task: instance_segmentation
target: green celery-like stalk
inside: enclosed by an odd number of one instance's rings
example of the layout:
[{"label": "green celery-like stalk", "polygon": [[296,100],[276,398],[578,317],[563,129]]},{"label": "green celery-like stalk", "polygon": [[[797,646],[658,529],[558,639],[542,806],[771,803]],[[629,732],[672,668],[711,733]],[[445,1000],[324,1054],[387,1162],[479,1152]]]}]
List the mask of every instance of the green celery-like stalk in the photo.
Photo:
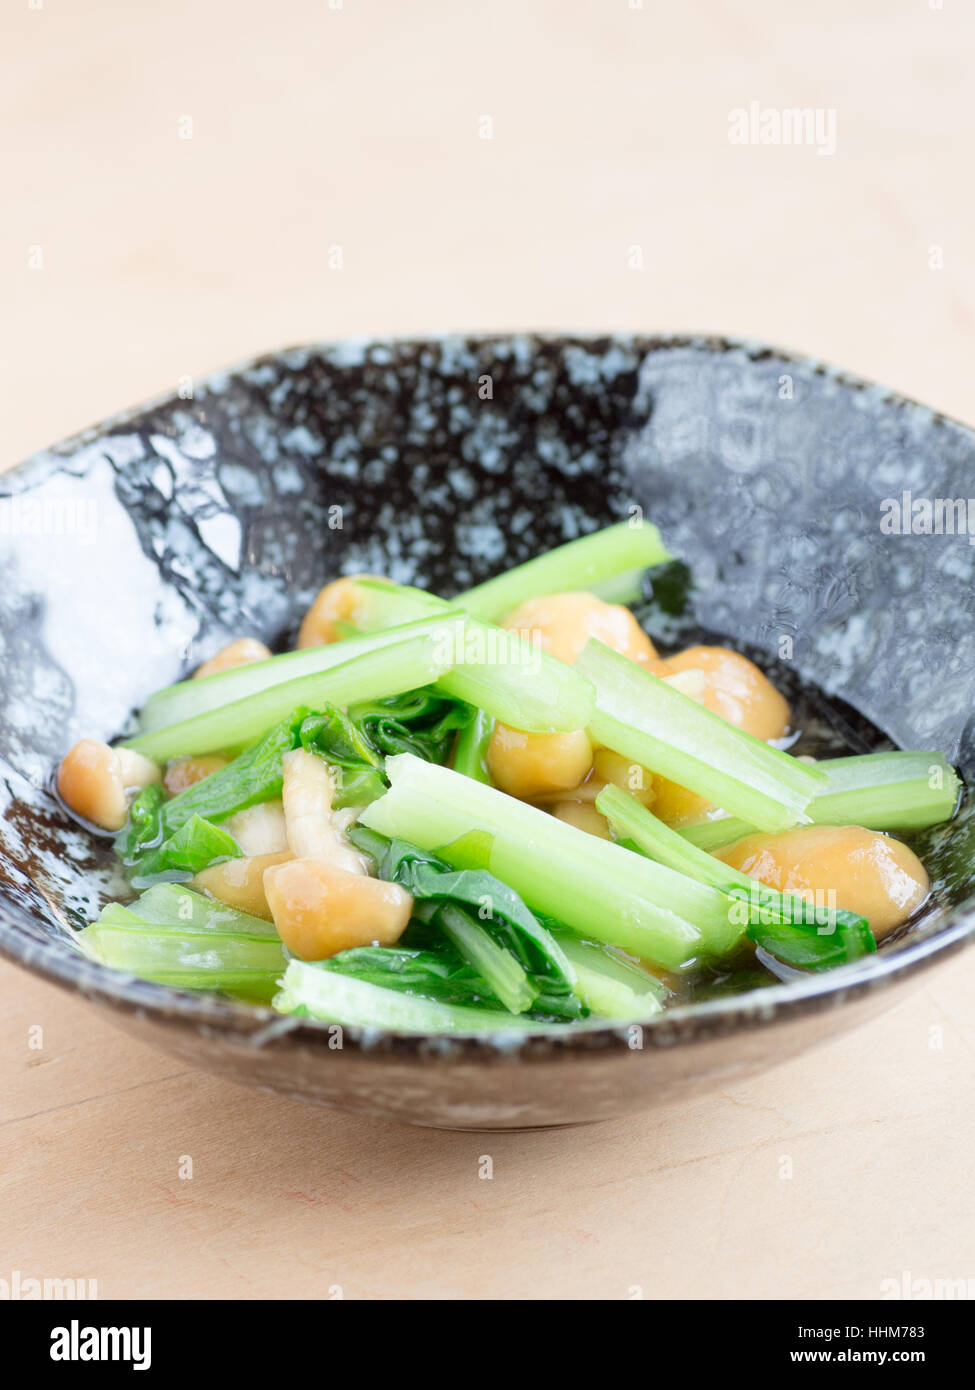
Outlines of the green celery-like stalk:
[{"label": "green celery-like stalk", "polygon": [[895,751],[825,760],[815,764],[827,777],[827,786],[816,795],[810,807],[810,814],[817,824],[856,824],[872,829],[922,829],[951,819],[958,801],[961,784],[954,770],[941,753],[934,751]]},{"label": "green celery-like stalk", "polygon": [[[809,803],[808,813],[813,823],[825,825],[857,825],[868,829],[908,831],[927,828],[951,819],[962,787],[955,771],[939,751],[892,751],[823,760],[814,765],[825,775],[828,784]],[[738,817],[723,817],[680,828],[680,834],[697,847],[712,851],[754,832],[756,827]]]},{"label": "green celery-like stalk", "polygon": [[721,816],[713,819],[679,827],[676,832],[689,843],[702,850],[712,852],[736,841],[744,836],[755,832],[755,827],[737,816]]},{"label": "green celery-like stalk", "polygon": [[438,923],[463,957],[480,975],[485,983],[510,1012],[520,1015],[531,1008],[537,995],[525,971],[511,952],[499,945],[476,921],[471,914],[447,903],[437,914]]},{"label": "green celery-like stalk", "polygon": [[810,903],[798,895],[781,893],[689,843],[676,831],[664,824],[636,799],[615,785],[606,785],[596,797],[595,807],[606,816],[614,832],[639,851],[728,895],[732,916],[735,904],[748,921],[748,936],[780,959],[804,969],[821,969],[849,961],[875,950],[875,942],[866,919],[856,913]]},{"label": "green celery-like stalk", "polygon": [[[354,621],[363,634],[324,646],[283,655],[195,681],[187,681],[152,696],[143,712],[140,735],[130,743],[144,752],[153,747],[170,748],[172,726],[182,729],[212,713],[213,724],[197,726],[205,730],[219,727],[223,714],[261,696],[275,706],[271,691],[287,686],[297,692],[308,691],[308,697],[296,695],[291,703],[313,706],[323,699],[335,705],[400,693],[405,687],[392,685],[378,692],[353,694],[347,702],[329,695],[328,675],[339,681],[341,671],[352,659],[381,661],[392,646],[429,635],[439,665],[415,684],[419,687],[435,677],[440,693],[466,702],[515,727],[542,732],[563,732],[586,726],[594,707],[594,691],[586,679],[513,633],[480,622],[431,595],[399,586],[361,581],[355,586],[360,599]],[[213,737],[211,731],[195,735],[195,741]]]},{"label": "green celery-like stalk", "polygon": [[389,642],[322,671],[267,686],[232,703],[132,738],[126,745],[159,762],[241,746],[253,742],[296,707],[343,706],[388,695],[395,695],[427,684],[441,674],[449,661],[453,621],[446,620],[434,631]]},{"label": "green celery-like stalk", "polygon": [[475,616],[488,621],[497,620],[527,599],[553,593],[574,590],[605,592],[616,602],[629,602],[640,596],[639,578],[645,569],[672,559],[656,527],[648,522],[634,518],[592,533],[553,549],[459,595],[453,602]]},{"label": "green celery-like stalk", "polygon": [[386,760],[390,790],[361,814],[360,823],[391,837],[406,839],[461,867],[470,867],[470,843],[483,843],[489,871],[513,889],[534,910],[565,924],[586,938],[605,942],[670,970],[699,956],[724,954],[741,935],[741,925],[730,922],[725,898],[717,891],[566,824],[540,810],[446,768],[428,764],[407,754]]},{"label": "green celery-like stalk", "polygon": [[139,715],[140,732],[147,733],[221,708],[285,682],[321,674],[352,659],[413,636],[437,635],[444,616],[458,616],[455,608],[438,600],[429,613],[421,613],[419,621],[403,625],[394,637],[383,631],[352,637],[344,642],[292,651],[203,677],[186,679],[157,691],[149,696]]},{"label": "green celery-like stalk", "polygon": [[287,963],[284,947],[270,924],[264,923],[265,933],[262,937],[250,926],[240,931],[178,923],[163,923],[144,920],[137,912],[111,903],[94,923],[79,934],[78,945],[101,963],[151,981],[185,989],[217,990],[257,1001],[270,1001]]},{"label": "green celery-like stalk", "polygon": [[667,992],[661,982],[638,965],[615,952],[611,947],[582,940],[569,932],[558,932],[556,937],[576,972],[576,992],[593,1014],[622,1021],[646,1019],[661,1011]]},{"label": "green celery-like stalk", "polygon": [[494,728],[495,721],[482,710],[478,710],[473,720],[458,732],[453,755],[452,764],[454,770],[477,781],[491,785],[491,779],[486,766],[486,754]]},{"label": "green celery-like stalk", "polygon": [[808,803],[826,781],[822,773],[734,726],[672,686],[596,640],[591,638],[572,667],[588,677],[596,688],[597,710],[589,727],[593,740],[692,790],[767,831],[783,830],[806,820]]},{"label": "green celery-like stalk", "polygon": [[429,1033],[451,1032],[472,1034],[498,1031],[537,1032],[564,1025],[538,1023],[500,1009],[494,1010],[446,1003],[380,986],[324,968],[320,965],[293,959],[288,965],[281,983],[282,988],[273,1001],[275,1008],[284,1013],[306,1015],[323,1021],[350,1026],[376,1027],[395,1031]]},{"label": "green celery-like stalk", "polygon": [[[455,641],[449,670],[437,680],[438,690],[478,708],[511,727],[537,732],[566,732],[585,727],[595,707],[592,684],[577,672],[518,635],[469,615]],[[446,603],[418,589],[364,580],[356,582],[352,624],[360,633],[396,627],[403,622],[413,621]]]},{"label": "green celery-like stalk", "polygon": [[164,883],[154,886],[141,894],[130,910],[142,921],[166,928],[220,931],[236,936],[249,935],[273,940],[277,933],[268,921],[243,912],[179,884]]}]

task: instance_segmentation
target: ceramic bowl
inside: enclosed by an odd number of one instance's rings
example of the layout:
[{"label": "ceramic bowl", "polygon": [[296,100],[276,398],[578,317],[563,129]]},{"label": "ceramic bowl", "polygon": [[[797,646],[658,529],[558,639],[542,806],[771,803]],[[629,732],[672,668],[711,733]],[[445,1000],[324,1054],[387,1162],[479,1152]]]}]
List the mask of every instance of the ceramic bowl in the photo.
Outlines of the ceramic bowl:
[{"label": "ceramic bowl", "polygon": [[[975,470],[975,433],[920,406],[824,366],[759,346],[708,339],[516,337],[352,342],[278,352],[110,421],[33,458],[0,481],[0,950],[22,966],[88,998],[129,1031],[230,1078],[337,1107],[427,1126],[500,1129],[570,1124],[620,1115],[733,1081],[785,1059],[888,1006],[926,969],[969,944],[975,934],[975,828],[967,810],[931,847],[936,890],[922,921],[867,961],[821,976],[671,1011],[638,1030],[601,1026],[536,1037],[421,1037],[345,1028],[340,1049],[328,1027],[147,983],[96,965],[77,952],[71,938],[117,887],[109,852],[67,819],[49,792],[52,767],[78,736],[115,737],[148,691],[178,678],[234,636],[249,632],[283,647],[320,584],[341,572],[373,571],[447,595],[640,506],[694,575],[683,605],[657,603],[658,637],[697,625],[819,684],[855,745],[870,725],[902,746],[938,748],[969,772],[975,764],[971,715],[975,702],[975,549],[968,537],[911,531],[913,498],[965,499]],[[892,499],[908,520],[892,535]]]}]

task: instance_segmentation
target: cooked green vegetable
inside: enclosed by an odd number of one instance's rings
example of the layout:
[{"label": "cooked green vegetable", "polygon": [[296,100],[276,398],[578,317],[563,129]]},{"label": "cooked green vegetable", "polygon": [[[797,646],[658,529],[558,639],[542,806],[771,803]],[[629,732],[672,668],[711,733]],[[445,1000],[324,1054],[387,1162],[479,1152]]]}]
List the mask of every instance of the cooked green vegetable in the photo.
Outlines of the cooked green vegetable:
[{"label": "cooked green vegetable", "polygon": [[163,804],[161,815],[162,828],[165,835],[172,834],[194,815],[201,815],[212,821],[219,821],[253,805],[280,797],[283,783],[282,755],[298,746],[300,732],[309,714],[305,707],[294,708],[247,749],[222,768],[182,791]]},{"label": "cooked green vegetable", "polygon": [[571,541],[458,595],[452,602],[475,616],[488,621],[496,620],[529,598],[571,590],[587,590],[615,602],[632,602],[641,595],[640,578],[646,569],[671,559],[656,527],[636,517]]},{"label": "cooked green vegetable", "polygon": [[274,1005],[279,1011],[351,1026],[377,1027],[395,1031],[429,1033],[445,1032],[478,1033],[501,1031],[531,1032],[543,1030],[552,1025],[511,1014],[499,1006],[495,1009],[451,1004],[392,988],[386,988],[340,972],[332,962],[310,963],[292,959],[285,972],[281,990],[274,998]]},{"label": "cooked green vegetable", "polygon": [[405,752],[409,752],[428,761],[444,762],[456,735],[463,732],[475,722],[479,712],[463,701],[443,696],[434,686],[399,695],[353,706],[348,714],[360,728],[374,749],[383,757]]},{"label": "cooked green vegetable", "polygon": [[[159,690],[149,696],[139,715],[140,731],[146,733],[188,720],[211,711],[217,711],[275,686],[306,677],[320,675],[361,655],[365,655],[388,646],[390,641],[389,633],[379,632],[328,645],[286,652],[265,660],[231,668],[206,677],[189,678]],[[395,640],[399,642],[411,637],[439,634],[444,613],[455,611],[438,601],[421,621],[405,625],[397,632]]]},{"label": "cooked green vegetable", "polygon": [[597,710],[588,728],[594,740],[716,803],[730,813],[746,817],[761,829],[772,831],[786,829],[806,820],[809,802],[825,783],[825,775],[741,730],[627,658],[591,638],[573,667],[591,679],[597,690]]},{"label": "cooked green vegetable", "polygon": [[[125,744],[160,762],[178,757],[237,747],[251,742],[298,705],[316,708],[324,704],[343,706],[397,694],[427,685],[449,665],[455,624],[447,612],[442,621],[421,634],[402,637],[391,634],[387,644],[352,657],[341,664],[329,664],[324,670],[267,685],[221,708],[207,710],[182,721],[137,736]],[[277,657],[239,670],[268,673]]]},{"label": "cooked green vegetable", "polygon": [[[953,817],[962,786],[953,768],[939,751],[892,751],[822,760],[814,765],[826,778],[824,789],[816,794],[806,810],[813,823],[828,825],[856,825],[875,830],[919,830],[939,824]],[[724,816],[681,828],[680,834],[702,849],[717,850],[753,832],[756,827],[739,817]]]},{"label": "cooked green vegetable", "polygon": [[132,885],[139,890],[161,880],[186,880],[212,864],[240,856],[241,852],[233,837],[224,829],[195,814],[156,848],[140,859],[131,878]]},{"label": "cooked green vegetable", "polygon": [[592,1012],[603,1017],[624,1021],[634,1021],[651,1017],[662,1009],[668,991],[660,981],[646,970],[612,948],[598,943],[584,941],[568,932],[558,932],[557,939],[576,972],[576,992]]},{"label": "cooked green vegetable", "polygon": [[350,840],[375,858],[379,878],[398,883],[414,895],[414,915],[441,926],[464,957],[513,1013],[536,1007],[564,1018],[578,1017],[581,1009],[573,993],[575,975],[563,950],[513,889],[483,868],[453,868],[441,858],[399,838],[388,839],[361,824],[350,829]]},{"label": "cooked green vegetable", "polygon": [[[464,620],[462,632],[454,636],[449,670],[436,681],[440,691],[480,709],[503,723],[519,729],[542,732],[568,732],[585,726],[594,710],[594,693],[590,681],[519,635],[470,616]],[[384,629],[396,632],[401,625],[449,605],[420,590],[366,580],[356,581],[355,624],[360,633]]]},{"label": "cooked green vegetable", "polygon": [[666,968],[675,968],[701,954],[724,954],[742,933],[742,926],[729,922],[726,899],[717,891],[565,824],[537,809],[453,771],[404,755],[386,761],[390,790],[365,810],[359,822],[392,838],[402,838],[438,854],[448,862],[469,868],[472,837],[480,837],[482,866],[511,887],[537,913],[544,913],[590,939],[607,942]]},{"label": "cooked green vegetable", "polygon": [[491,785],[491,778],[486,765],[487,749],[494,731],[495,721],[483,711],[477,710],[474,719],[459,731],[455,747],[452,765],[456,771],[483,783]]},{"label": "cooked green vegetable", "polygon": [[217,990],[262,1003],[271,1000],[288,961],[284,948],[272,925],[220,905],[213,905],[187,888],[176,889],[170,884],[172,912],[167,916],[163,898],[145,895],[129,908],[109,903],[94,923],[78,935],[79,945],[100,962],[152,981],[186,989]]},{"label": "cooked green vegetable", "polygon": [[781,893],[694,846],[619,787],[608,785],[596,796],[596,808],[606,816],[614,830],[639,852],[722,891],[740,910],[739,917],[748,923],[748,936],[780,960],[801,969],[823,969],[856,959],[877,948],[866,919],[856,913],[814,904],[797,895]]}]

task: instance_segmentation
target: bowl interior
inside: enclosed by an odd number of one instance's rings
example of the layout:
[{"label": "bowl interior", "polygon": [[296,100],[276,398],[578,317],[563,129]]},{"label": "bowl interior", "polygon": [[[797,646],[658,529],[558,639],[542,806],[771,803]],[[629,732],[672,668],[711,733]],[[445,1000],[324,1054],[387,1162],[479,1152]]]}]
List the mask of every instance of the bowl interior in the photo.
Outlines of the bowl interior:
[{"label": "bowl interior", "polygon": [[[56,758],[80,736],[114,737],[149,691],[182,675],[233,636],[250,633],[284,646],[318,586],[337,574],[368,570],[448,595],[565,540],[643,509],[690,568],[693,584],[661,586],[648,610],[651,633],[664,642],[702,627],[776,663],[781,680],[810,680],[838,701],[830,707],[850,738],[865,737],[857,712],[899,745],[938,748],[970,775],[975,771],[975,535],[926,533],[910,522],[918,499],[963,499],[975,468],[975,435],[966,428],[874,387],[772,351],[714,340],[511,338],[348,344],[287,351],[209,379],[188,393],[120,417],[29,461],[0,482],[0,945],[40,969],[76,960],[70,938],[119,887],[109,852],[69,822],[48,790]],[[938,892],[910,939],[946,932],[975,891],[975,823],[968,807],[949,832],[933,836],[927,852]],[[132,983],[133,994],[150,1007],[173,993],[163,987]],[[890,534],[891,502],[898,503],[902,529]]]}]

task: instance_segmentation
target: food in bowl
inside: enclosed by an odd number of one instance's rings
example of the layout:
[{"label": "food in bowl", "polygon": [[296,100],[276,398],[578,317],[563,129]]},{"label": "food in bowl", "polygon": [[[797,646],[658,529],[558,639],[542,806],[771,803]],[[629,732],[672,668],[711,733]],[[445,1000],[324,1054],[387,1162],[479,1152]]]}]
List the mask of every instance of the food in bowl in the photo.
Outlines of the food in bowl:
[{"label": "food in bowl", "polygon": [[425,1033],[557,1029],[603,1020],[639,1023],[671,1005],[854,962],[913,920],[931,887],[916,837],[954,816],[962,786],[940,752],[889,749],[850,756],[815,741],[773,681],[742,653],[707,643],[662,655],[635,615],[647,576],[672,560],[654,526],[636,516],[533,559],[449,601],[375,576],[349,575],[327,582],[303,618],[295,650],[275,656],[257,639],[243,636],[205,662],[194,677],[153,693],[141,710],[136,734],[115,747],[85,738],[64,756],[56,778],[62,802],[92,829],[111,836],[131,890],[125,901],[109,903],[77,939],[81,949],[109,967],[182,989],[211,990],[327,1022]]}]

